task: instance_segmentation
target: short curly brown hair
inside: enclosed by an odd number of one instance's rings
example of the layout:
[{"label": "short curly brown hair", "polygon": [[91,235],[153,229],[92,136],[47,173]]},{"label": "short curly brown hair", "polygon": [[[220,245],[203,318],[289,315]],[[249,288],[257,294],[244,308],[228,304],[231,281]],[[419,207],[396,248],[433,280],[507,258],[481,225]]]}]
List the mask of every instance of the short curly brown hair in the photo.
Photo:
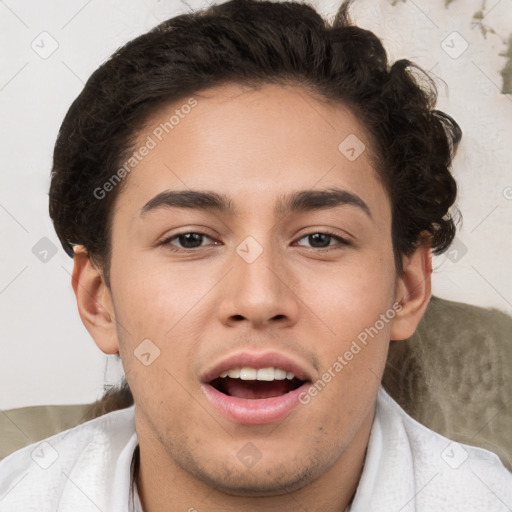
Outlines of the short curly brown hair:
[{"label": "short curly brown hair", "polygon": [[349,106],[370,133],[376,170],[389,195],[392,209],[392,240],[397,273],[403,272],[401,254],[410,255],[427,234],[434,254],[440,254],[448,248],[455,235],[455,221],[449,211],[456,198],[457,186],[449,168],[463,132],[451,117],[435,108],[437,92],[434,82],[427,74],[408,60],[399,60],[391,65],[377,35],[352,24],[348,14],[350,0],[343,2],[332,22],[327,22],[309,4],[248,0],[232,0],[225,3],[169,19],[120,48],[93,73],[65,116],[55,146],[49,198],[50,215],[64,250],[72,256],[74,244],[84,245],[92,259],[101,264],[108,286],[111,251],[110,227],[114,201],[122,189],[123,182],[101,200],[93,193],[112,177],[133,150],[136,135],[150,116],[163,106],[217,85],[235,83],[256,87],[266,83],[299,85],[322,99]]}]

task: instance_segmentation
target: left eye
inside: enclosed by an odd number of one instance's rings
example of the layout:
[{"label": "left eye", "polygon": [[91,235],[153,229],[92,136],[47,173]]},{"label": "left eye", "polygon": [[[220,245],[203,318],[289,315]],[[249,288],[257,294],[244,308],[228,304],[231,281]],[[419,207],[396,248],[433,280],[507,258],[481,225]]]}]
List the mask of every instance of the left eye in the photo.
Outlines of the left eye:
[{"label": "left eye", "polygon": [[308,239],[309,243],[315,248],[322,248],[329,247],[336,244],[329,243],[334,240],[338,242],[343,245],[349,245],[349,242],[345,239],[331,233],[318,232],[306,235],[298,240]]}]

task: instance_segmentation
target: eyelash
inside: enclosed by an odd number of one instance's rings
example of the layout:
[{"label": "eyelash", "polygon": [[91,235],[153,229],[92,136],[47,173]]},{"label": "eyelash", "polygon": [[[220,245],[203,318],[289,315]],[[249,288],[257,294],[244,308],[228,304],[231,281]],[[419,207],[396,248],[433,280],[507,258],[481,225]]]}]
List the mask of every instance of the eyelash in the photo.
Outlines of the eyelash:
[{"label": "eyelash", "polygon": [[[186,231],[188,232],[179,233],[165,239],[158,245],[164,246],[172,252],[178,252],[191,253],[196,251],[204,246],[189,249],[185,248],[174,247],[170,242],[178,237],[189,234],[194,234],[203,236],[214,239],[205,233],[194,231]],[[326,235],[335,239],[343,246],[349,246],[352,244],[347,239],[343,238],[336,234],[327,230],[328,231],[317,231],[306,234],[297,239],[301,240],[311,235],[319,234]],[[309,248],[319,250],[327,253],[328,251],[340,249],[340,247],[337,248],[330,246],[319,248],[311,247]]]}]

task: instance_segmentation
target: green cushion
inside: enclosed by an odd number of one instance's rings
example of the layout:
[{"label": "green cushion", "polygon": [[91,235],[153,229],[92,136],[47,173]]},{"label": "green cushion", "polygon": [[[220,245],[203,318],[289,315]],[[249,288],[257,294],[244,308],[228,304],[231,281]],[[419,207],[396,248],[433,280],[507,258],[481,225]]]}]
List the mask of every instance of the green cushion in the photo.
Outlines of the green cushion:
[{"label": "green cushion", "polygon": [[431,429],[455,441],[485,448],[497,454],[505,466],[512,470],[512,317],[498,310],[483,308],[433,297],[415,333],[410,339],[391,343],[383,384],[392,397],[413,417]]},{"label": "green cushion", "polygon": [[32,406],[0,411],[0,459],[25,446],[75,426],[89,419],[92,408],[90,403],[80,405],[58,405]]}]

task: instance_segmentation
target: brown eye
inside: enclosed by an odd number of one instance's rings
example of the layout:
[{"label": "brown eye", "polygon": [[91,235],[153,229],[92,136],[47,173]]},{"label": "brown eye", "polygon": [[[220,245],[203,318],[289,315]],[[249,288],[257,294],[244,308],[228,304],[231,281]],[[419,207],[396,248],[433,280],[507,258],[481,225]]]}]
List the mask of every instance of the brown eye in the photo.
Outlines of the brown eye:
[{"label": "brown eye", "polygon": [[300,240],[306,239],[312,248],[326,248],[335,246],[337,242],[342,245],[350,245],[350,243],[345,239],[333,233],[325,232],[316,232],[303,236]]},{"label": "brown eye", "polygon": [[204,237],[211,240],[211,237],[203,233],[195,232],[187,232],[174,235],[164,240],[160,245],[167,246],[172,250],[192,250],[203,246],[202,242],[204,241]]}]

